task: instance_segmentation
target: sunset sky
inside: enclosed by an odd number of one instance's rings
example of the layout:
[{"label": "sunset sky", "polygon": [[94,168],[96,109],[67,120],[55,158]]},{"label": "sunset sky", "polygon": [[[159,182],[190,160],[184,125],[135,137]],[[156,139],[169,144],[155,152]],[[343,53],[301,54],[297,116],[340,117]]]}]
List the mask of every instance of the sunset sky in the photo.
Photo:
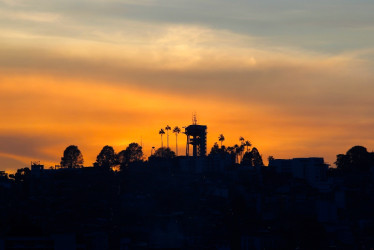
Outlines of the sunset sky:
[{"label": "sunset sky", "polygon": [[[29,165],[31,160],[39,160],[48,167],[59,163],[65,148],[73,143],[82,151],[86,166],[91,166],[103,146],[111,144],[118,153],[132,142],[143,142],[145,154],[149,155],[152,146],[159,147],[161,143],[158,131],[168,125],[182,127],[191,124],[192,114],[196,111],[199,123],[208,126],[208,147],[211,147],[221,133],[225,136],[225,145],[237,144],[241,135],[258,148],[264,159],[271,155],[277,158],[322,157],[332,165],[338,153],[344,153],[353,145],[362,145],[372,152],[374,144],[374,2],[370,0],[266,0],[262,1],[242,0],[169,0],[0,0],[0,170],[12,171]],[[179,134],[179,152],[185,152],[185,135]],[[170,146],[175,149],[175,136],[170,134]]]}]

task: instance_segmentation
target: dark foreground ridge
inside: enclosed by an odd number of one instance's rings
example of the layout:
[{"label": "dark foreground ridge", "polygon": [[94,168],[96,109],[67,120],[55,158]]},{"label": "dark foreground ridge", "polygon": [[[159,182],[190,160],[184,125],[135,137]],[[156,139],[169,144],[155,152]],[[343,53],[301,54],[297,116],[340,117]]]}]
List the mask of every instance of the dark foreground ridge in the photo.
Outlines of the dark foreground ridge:
[{"label": "dark foreground ridge", "polygon": [[44,169],[42,165],[34,164],[30,168],[20,169],[12,179],[2,172],[0,185],[1,213],[0,249],[130,249],[149,248],[270,249],[367,249],[374,246],[374,225],[373,176],[372,155],[361,147],[355,147],[343,155],[338,156],[338,169],[328,169],[322,158],[302,158],[287,160],[270,159],[269,167],[237,164],[234,159],[223,153],[212,154],[207,157],[196,157],[150,158],[148,162],[136,161],[117,172],[105,167],[95,167]]},{"label": "dark foreground ridge", "polygon": [[[374,153],[368,153],[365,147],[355,146],[346,153],[337,156],[336,168],[329,168],[322,158],[269,159],[269,166],[264,166],[260,152],[241,136],[239,145],[227,148],[223,145],[224,135],[218,137],[221,145],[215,144],[206,157],[206,126],[194,124],[186,128],[187,147],[192,146],[192,157],[186,149],[187,156],[177,156],[169,147],[169,125],[165,128],[167,132],[167,147],[152,148],[152,155],[145,162],[141,145],[132,142],[126,149],[116,154],[111,146],[105,146],[99,154],[93,167],[83,167],[83,156],[76,145],[67,146],[61,159],[61,165],[47,169],[39,163],[32,163],[31,168],[20,169],[12,176],[0,171],[0,249],[149,249],[370,249],[374,249]],[[180,129],[176,127],[173,131],[177,138]],[[161,144],[165,131],[160,129]]]}]

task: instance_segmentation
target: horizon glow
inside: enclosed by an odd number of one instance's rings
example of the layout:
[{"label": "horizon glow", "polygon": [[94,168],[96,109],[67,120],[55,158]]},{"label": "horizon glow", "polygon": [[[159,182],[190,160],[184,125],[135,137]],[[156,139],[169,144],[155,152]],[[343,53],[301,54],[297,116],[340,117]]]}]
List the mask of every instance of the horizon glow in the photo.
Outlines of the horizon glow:
[{"label": "horizon glow", "polygon": [[[103,146],[111,144],[118,153],[132,142],[143,142],[145,155],[150,155],[151,146],[160,147],[159,129],[167,125],[181,127],[191,124],[192,113],[197,112],[199,124],[208,125],[208,152],[221,133],[225,135],[225,145],[238,144],[240,135],[257,147],[265,162],[270,154],[276,158],[323,157],[332,165],[337,154],[344,153],[353,146],[361,145],[372,151],[374,147],[374,64],[374,3],[367,1],[274,1],[270,0],[259,3],[255,1],[180,1],[172,2],[151,0],[137,1],[50,1],[0,0],[0,170],[13,171],[18,168],[29,166],[30,160],[39,160],[47,166],[59,163],[64,149],[71,144],[77,145],[81,150],[87,166],[92,164]],[[185,136],[178,134],[179,153],[185,152]],[[175,136],[170,134],[170,148],[175,149]]]}]

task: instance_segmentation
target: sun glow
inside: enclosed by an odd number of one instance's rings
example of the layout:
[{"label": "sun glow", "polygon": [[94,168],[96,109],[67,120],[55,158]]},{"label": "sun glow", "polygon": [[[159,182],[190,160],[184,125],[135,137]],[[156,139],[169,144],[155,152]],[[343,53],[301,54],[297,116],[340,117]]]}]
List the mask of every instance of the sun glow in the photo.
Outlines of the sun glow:
[{"label": "sun glow", "polygon": [[[366,146],[369,150],[374,147],[374,142],[372,138],[374,94],[372,56],[374,51],[371,47],[337,52],[310,49],[309,45],[314,39],[299,38],[296,43],[287,43],[291,37],[275,36],[262,29],[259,34],[254,27],[243,30],[237,29],[237,21],[247,22],[247,13],[234,23],[236,28],[211,24],[204,18],[199,22],[151,21],[147,19],[112,12],[102,8],[100,1],[80,4],[85,7],[72,10],[62,4],[59,9],[47,4],[39,9],[26,1],[1,1],[0,6],[0,156],[0,163],[13,165],[8,159],[27,164],[31,160],[40,160],[51,165],[59,163],[63,150],[70,144],[77,144],[82,151],[87,165],[91,165],[103,146],[112,144],[117,152],[123,149],[131,142],[143,142],[145,154],[149,156],[152,146],[159,147],[162,141],[157,131],[167,125],[183,127],[190,124],[192,113],[197,112],[200,124],[208,125],[208,150],[218,139],[218,134],[225,134],[225,145],[238,144],[240,135],[257,147],[265,159],[270,155],[279,158],[321,156],[331,163],[335,160],[335,155],[357,144]],[[119,6],[135,5],[139,8],[158,7],[158,1],[128,1]],[[185,152],[185,137],[179,134],[179,152]],[[175,138],[172,133],[169,138],[171,147],[175,147]],[[101,22],[92,22],[92,5],[95,16]],[[255,13],[250,17],[262,19]],[[298,46],[302,40],[305,46]],[[117,4],[117,1],[104,4]]]}]

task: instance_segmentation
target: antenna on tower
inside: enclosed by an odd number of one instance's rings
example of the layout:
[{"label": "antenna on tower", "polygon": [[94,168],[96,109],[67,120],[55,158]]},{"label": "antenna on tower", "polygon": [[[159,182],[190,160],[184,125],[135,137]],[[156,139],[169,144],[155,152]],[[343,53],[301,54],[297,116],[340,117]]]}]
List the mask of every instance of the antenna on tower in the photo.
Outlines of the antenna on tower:
[{"label": "antenna on tower", "polygon": [[196,113],[197,112],[193,113],[193,116],[192,121],[193,125],[197,125],[197,117]]}]

